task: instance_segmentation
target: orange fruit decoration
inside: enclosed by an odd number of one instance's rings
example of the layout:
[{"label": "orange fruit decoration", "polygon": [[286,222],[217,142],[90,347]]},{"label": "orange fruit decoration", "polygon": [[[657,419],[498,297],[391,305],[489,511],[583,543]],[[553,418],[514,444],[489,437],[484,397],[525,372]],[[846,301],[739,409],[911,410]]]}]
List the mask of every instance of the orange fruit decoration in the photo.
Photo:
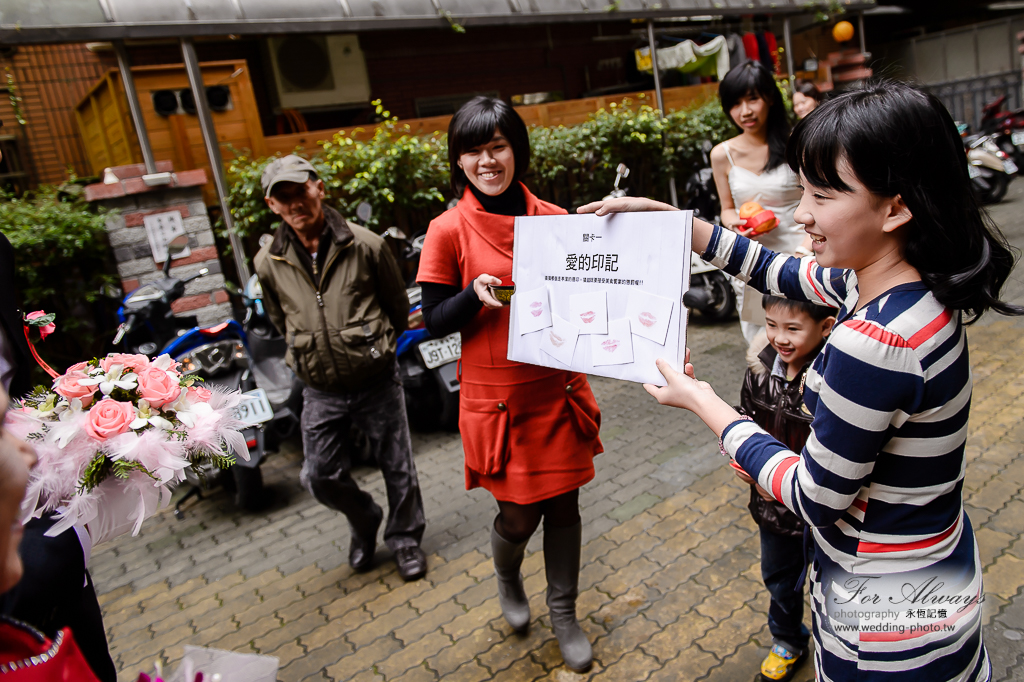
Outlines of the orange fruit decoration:
[{"label": "orange fruit decoration", "polygon": [[835,40],[841,43],[850,40],[854,34],[854,27],[849,21],[839,21],[833,28],[832,34]]},{"label": "orange fruit decoration", "polygon": [[759,204],[755,202],[746,202],[739,208],[739,217],[745,221],[745,227],[753,231],[754,234],[765,234],[778,226],[778,221],[775,215],[772,211],[765,209]]},{"label": "orange fruit decoration", "polygon": [[752,217],[763,209],[760,204],[753,202],[746,202],[740,206],[739,213],[739,217],[742,219],[747,219]]}]

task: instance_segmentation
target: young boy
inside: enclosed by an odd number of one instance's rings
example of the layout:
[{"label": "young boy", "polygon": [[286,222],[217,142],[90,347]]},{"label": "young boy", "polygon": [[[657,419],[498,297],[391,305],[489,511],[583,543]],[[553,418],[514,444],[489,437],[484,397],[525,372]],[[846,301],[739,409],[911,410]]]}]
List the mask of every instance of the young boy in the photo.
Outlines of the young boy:
[{"label": "young boy", "polygon": [[[765,295],[762,302],[765,312],[768,346],[757,356],[763,367],[747,369],[741,393],[740,410],[794,452],[801,452],[810,432],[811,415],[803,405],[804,376],[811,363],[820,351],[835,321],[835,309]],[[768,618],[769,628],[773,637],[773,647],[761,666],[761,681],[776,682],[789,680],[807,658],[809,632],[803,624],[803,596],[801,577],[808,561],[804,545],[804,522],[763,491],[750,476],[736,466],[738,478],[751,485],[750,512],[760,528],[762,578],[771,596]]]}]

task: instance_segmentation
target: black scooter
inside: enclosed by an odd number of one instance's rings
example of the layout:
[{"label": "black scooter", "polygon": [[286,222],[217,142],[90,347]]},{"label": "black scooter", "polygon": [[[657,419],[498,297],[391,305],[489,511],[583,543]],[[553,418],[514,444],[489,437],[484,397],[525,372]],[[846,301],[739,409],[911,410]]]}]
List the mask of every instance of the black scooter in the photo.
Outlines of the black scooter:
[{"label": "black scooter", "polygon": [[[180,363],[180,371],[202,377],[206,383],[246,393],[246,398],[239,407],[238,417],[250,425],[243,433],[249,450],[249,461],[239,458],[230,469],[230,475],[221,477],[221,483],[234,491],[236,504],[241,508],[254,511],[263,508],[269,499],[264,488],[259,466],[264,455],[263,423],[273,417],[273,412],[253,373],[247,335],[240,324],[232,319],[210,327],[200,327],[195,316],[175,316],[170,305],[183,296],[188,283],[209,273],[205,268],[185,279],[172,278],[169,273],[171,261],[184,252],[188,239],[183,235],[171,241],[163,269],[164,278],[143,285],[127,296],[118,312],[121,322],[113,343],[124,347],[126,351],[150,356],[167,354]],[[175,515],[180,519],[184,518],[181,506],[191,497],[202,498],[202,491],[209,482],[185,471],[192,488],[175,506]],[[206,474],[215,474],[213,467],[206,469]]]},{"label": "black scooter", "polygon": [[[736,295],[726,276],[717,268],[700,259],[696,254],[691,254],[691,266],[690,289],[684,294],[683,301],[686,306],[699,312],[705,318],[715,321],[729,320],[736,311]],[[709,156],[712,146],[711,141],[705,141],[702,146],[703,167],[697,170],[687,181],[685,188],[687,199],[684,209],[695,211],[693,215],[716,225],[720,222],[721,205],[714,179]]]}]

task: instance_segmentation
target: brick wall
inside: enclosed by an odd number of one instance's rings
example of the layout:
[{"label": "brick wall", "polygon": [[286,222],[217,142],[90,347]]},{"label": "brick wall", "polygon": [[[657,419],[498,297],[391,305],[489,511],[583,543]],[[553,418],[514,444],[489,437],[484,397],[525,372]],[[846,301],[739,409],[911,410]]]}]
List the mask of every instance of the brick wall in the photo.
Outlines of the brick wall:
[{"label": "brick wall", "polygon": [[118,264],[118,273],[126,294],[145,284],[164,277],[162,270],[163,263],[155,261],[143,222],[146,215],[174,211],[181,212],[185,231],[189,238],[190,256],[172,261],[170,276],[182,279],[195,274],[202,268],[208,268],[208,274],[187,284],[184,296],[171,305],[176,315],[196,315],[201,326],[209,326],[231,317],[231,310],[210,221],[203,201],[202,188],[206,181],[205,172],[198,170],[176,173],[173,186],[145,187],[140,177],[123,177],[120,183],[91,185],[85,189],[87,199],[117,212],[107,218],[108,238]]},{"label": "brick wall", "polygon": [[27,122],[23,128],[17,125],[7,94],[0,95],[0,118],[4,123],[3,133],[11,133],[20,128],[26,139],[22,144],[22,160],[29,172],[33,184],[51,183],[56,184],[68,179],[69,171],[86,177],[91,171],[79,134],[75,114],[75,106],[115,61],[93,53],[83,44],[18,46],[7,60],[0,62],[0,74],[6,87],[7,68],[13,79],[17,94],[21,99],[21,111]]}]

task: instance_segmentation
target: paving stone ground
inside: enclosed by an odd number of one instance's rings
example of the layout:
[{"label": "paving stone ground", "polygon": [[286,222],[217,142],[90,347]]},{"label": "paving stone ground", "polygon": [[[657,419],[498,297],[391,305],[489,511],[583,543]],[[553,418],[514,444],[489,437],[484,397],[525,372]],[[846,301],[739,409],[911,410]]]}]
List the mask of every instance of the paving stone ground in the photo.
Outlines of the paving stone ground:
[{"label": "paving stone ground", "polygon": [[[278,656],[281,682],[334,681],[622,681],[753,680],[771,642],[765,620],[769,598],[760,580],[758,533],[746,509],[748,490],[727,468],[712,434],[690,414],[656,405],[639,385],[597,378],[591,380],[604,414],[602,435],[607,451],[596,460],[597,478],[583,489],[584,548],[578,611],[595,651],[595,668],[585,676],[571,673],[562,664],[546,613],[540,531],[530,543],[523,570],[534,616],[528,635],[515,635],[501,618],[489,552],[489,524],[497,509],[485,490],[464,491],[461,443],[457,433],[414,433],[414,449],[429,522],[423,544],[431,566],[425,580],[403,584],[386,549],[379,549],[377,568],[357,575],[346,564],[349,530],[342,516],[319,505],[297,484],[301,454],[296,440],[265,462],[265,478],[285,498],[272,511],[257,515],[239,514],[221,491],[189,506],[183,522],[166,512],[147,522],[139,538],[125,537],[95,548],[91,566],[120,680],[132,682],[157,659],[173,668],[188,644]],[[969,330],[975,384],[964,495],[985,566],[985,634],[997,680],[1024,680],[1024,362],[1024,322],[992,317]],[[736,401],[743,370],[743,341],[736,323],[709,325],[694,319],[688,339],[699,378],[711,381],[728,400]],[[992,214],[1015,244],[1024,245],[1024,183],[1018,182]],[[358,470],[358,482],[383,502],[385,493],[379,471]],[[1019,303],[1024,303],[1024,280],[1016,273],[1007,291]],[[795,679],[800,682],[814,679],[809,665]]]}]

